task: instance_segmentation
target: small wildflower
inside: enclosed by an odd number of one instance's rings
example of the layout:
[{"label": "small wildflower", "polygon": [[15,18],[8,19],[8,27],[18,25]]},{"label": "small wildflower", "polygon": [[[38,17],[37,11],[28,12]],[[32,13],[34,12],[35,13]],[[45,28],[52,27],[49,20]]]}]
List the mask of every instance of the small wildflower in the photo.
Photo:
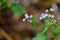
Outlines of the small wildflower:
[{"label": "small wildflower", "polygon": [[47,17],[45,16],[42,17],[43,19]]},{"label": "small wildflower", "polygon": [[48,16],[49,17],[51,17],[50,13]]},{"label": "small wildflower", "polygon": [[51,18],[54,18],[54,15],[51,15]]},{"label": "small wildflower", "polygon": [[53,18],[54,18],[54,15],[50,15],[49,13],[48,17]]},{"label": "small wildflower", "polygon": [[25,17],[27,20],[29,17],[29,16],[26,12]]},{"label": "small wildflower", "polygon": [[39,20],[42,20],[44,18],[40,17]]},{"label": "small wildflower", "polygon": [[50,8],[50,11],[54,12],[55,11],[54,8]]},{"label": "small wildflower", "polygon": [[46,13],[45,15],[47,18],[48,14],[48,13]]},{"label": "small wildflower", "polygon": [[22,21],[25,22],[26,20],[27,19],[23,18]]},{"label": "small wildflower", "polygon": [[44,16],[44,13],[42,13],[41,16]]},{"label": "small wildflower", "polygon": [[46,8],[45,12],[49,12],[48,8],[47,10]]},{"label": "small wildflower", "polygon": [[28,16],[27,12],[25,15],[26,16]]},{"label": "small wildflower", "polygon": [[32,18],[33,16],[34,15],[30,15],[29,18]]},{"label": "small wildflower", "polygon": [[40,20],[41,20],[47,17],[48,16],[47,12],[46,14],[41,14],[41,15],[39,19]]}]

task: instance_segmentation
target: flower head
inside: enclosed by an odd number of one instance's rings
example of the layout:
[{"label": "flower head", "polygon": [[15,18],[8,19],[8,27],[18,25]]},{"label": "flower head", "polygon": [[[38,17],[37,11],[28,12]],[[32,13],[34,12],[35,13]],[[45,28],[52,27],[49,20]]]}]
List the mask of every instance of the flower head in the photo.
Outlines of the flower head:
[{"label": "flower head", "polygon": [[50,8],[50,11],[54,12],[55,11],[54,8]]},{"label": "flower head", "polygon": [[41,20],[47,17],[49,15],[47,13],[45,14],[42,13],[39,18],[39,20]]},{"label": "flower head", "polygon": [[29,16],[26,12],[25,17],[27,20],[29,17]]},{"label": "flower head", "polygon": [[33,16],[34,15],[30,15],[29,18],[32,18]]},{"label": "flower head", "polygon": [[46,8],[45,12],[49,12],[48,8],[47,10]]},{"label": "flower head", "polygon": [[52,15],[51,18],[54,18],[54,15]]},{"label": "flower head", "polygon": [[25,22],[26,20],[27,19],[23,18],[22,21]]},{"label": "flower head", "polygon": [[42,13],[39,18],[39,20],[45,19],[46,17],[50,18],[54,18],[54,15],[51,15],[47,13],[44,14]]}]

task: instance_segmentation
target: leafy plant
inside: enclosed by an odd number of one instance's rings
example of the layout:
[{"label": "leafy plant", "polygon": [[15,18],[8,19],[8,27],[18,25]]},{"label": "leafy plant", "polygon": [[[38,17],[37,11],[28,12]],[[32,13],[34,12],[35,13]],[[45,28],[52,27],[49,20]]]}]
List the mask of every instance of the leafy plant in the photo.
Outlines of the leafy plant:
[{"label": "leafy plant", "polygon": [[[36,36],[31,39],[34,40],[48,40],[48,35],[47,37],[46,32],[50,27],[51,30],[50,30],[53,36],[56,37],[58,35],[60,35],[60,25],[58,25],[55,23],[51,23],[51,19],[46,19],[48,18],[42,20],[46,21],[45,22],[45,23],[42,27],[41,33],[40,31]],[[4,1],[0,2],[0,6],[2,6],[2,8],[0,8],[1,9],[5,9],[3,8],[9,7],[12,11],[13,13],[20,14],[25,14],[26,12],[26,10],[20,5],[15,3],[11,3],[10,7],[9,5],[8,7],[6,0],[2,0]],[[35,20],[35,15],[31,18],[32,22],[32,27],[35,27],[36,19]],[[55,13],[53,12],[47,12],[50,14]],[[53,28],[55,30],[52,30]]]},{"label": "leafy plant", "polygon": [[12,13],[16,13],[25,14],[26,12],[21,5],[15,4],[11,4],[10,9],[14,12]]},{"label": "leafy plant", "polygon": [[44,32],[43,34],[39,33],[35,36],[37,37],[35,37],[31,40],[48,40],[48,38],[46,34]]},{"label": "leafy plant", "polygon": [[11,3],[9,6],[7,5],[7,1],[6,0],[2,0],[4,1],[0,2],[0,5],[3,7],[1,9],[8,7],[12,10],[12,12],[18,14],[18,13],[21,14],[25,14],[27,12],[25,10],[22,6],[15,3]]}]

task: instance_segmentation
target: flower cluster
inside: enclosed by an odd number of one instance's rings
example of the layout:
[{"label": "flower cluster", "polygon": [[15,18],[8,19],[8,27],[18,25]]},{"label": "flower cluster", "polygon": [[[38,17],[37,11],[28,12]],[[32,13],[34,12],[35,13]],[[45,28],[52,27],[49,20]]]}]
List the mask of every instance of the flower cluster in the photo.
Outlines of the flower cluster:
[{"label": "flower cluster", "polygon": [[48,14],[49,11],[53,12],[56,11],[52,8],[48,9],[50,10],[46,9],[45,12],[46,13],[41,13],[40,18],[39,16],[39,20],[45,19],[46,17],[50,18],[54,18],[54,15]]},{"label": "flower cluster", "polygon": [[23,22],[27,21],[26,20],[31,23],[32,23],[32,20],[27,20],[33,17],[33,15],[28,15],[27,12],[24,16],[26,17],[22,19]]},{"label": "flower cluster", "polygon": [[50,18],[54,18],[54,15],[49,14],[45,13],[42,13],[39,18],[39,20],[45,19],[46,17]]},{"label": "flower cluster", "polygon": [[[54,18],[54,15],[50,14],[47,13],[52,12],[56,11],[52,8],[48,9],[50,10],[46,9],[45,12],[46,13],[41,13],[40,18],[39,16],[39,20],[41,20],[47,18]],[[24,16],[26,17],[22,19],[23,22],[27,21],[31,23],[32,23],[32,20],[27,20],[33,17],[33,15],[28,15],[27,12]]]},{"label": "flower cluster", "polygon": [[45,12],[50,12],[48,11],[53,12],[56,10],[53,8],[48,9],[50,10],[46,9]]}]

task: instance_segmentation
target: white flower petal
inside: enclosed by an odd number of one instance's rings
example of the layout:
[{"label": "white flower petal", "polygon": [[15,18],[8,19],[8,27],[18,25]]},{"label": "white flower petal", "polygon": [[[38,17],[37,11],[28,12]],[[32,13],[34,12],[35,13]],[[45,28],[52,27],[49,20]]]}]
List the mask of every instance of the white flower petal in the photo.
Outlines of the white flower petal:
[{"label": "white flower petal", "polygon": [[39,20],[42,20],[44,18],[40,17]]},{"label": "white flower petal", "polygon": [[30,18],[28,17],[30,16],[25,16],[26,19]]},{"label": "white flower petal", "polygon": [[48,8],[47,10],[46,8],[45,12],[49,12]]},{"label": "white flower petal", "polygon": [[27,20],[29,17],[29,16],[26,12],[25,17]]},{"label": "white flower petal", "polygon": [[54,12],[55,11],[54,8],[50,8],[50,11]]},{"label": "white flower petal", "polygon": [[26,20],[27,19],[23,18],[22,21],[25,22]]},{"label": "white flower petal", "polygon": [[50,13],[48,16],[49,17],[51,17]]},{"label": "white flower petal", "polygon": [[25,15],[26,16],[28,16],[27,12]]},{"label": "white flower petal", "polygon": [[46,14],[42,13],[41,16],[44,16]]},{"label": "white flower petal", "polygon": [[33,16],[34,15],[30,15],[29,18],[32,18]]},{"label": "white flower petal", "polygon": [[51,18],[54,18],[54,15],[52,15]]},{"label": "white flower petal", "polygon": [[48,13],[47,13],[43,16],[47,17],[48,15]]},{"label": "white flower petal", "polygon": [[42,17],[43,19],[47,17],[45,16]]}]

